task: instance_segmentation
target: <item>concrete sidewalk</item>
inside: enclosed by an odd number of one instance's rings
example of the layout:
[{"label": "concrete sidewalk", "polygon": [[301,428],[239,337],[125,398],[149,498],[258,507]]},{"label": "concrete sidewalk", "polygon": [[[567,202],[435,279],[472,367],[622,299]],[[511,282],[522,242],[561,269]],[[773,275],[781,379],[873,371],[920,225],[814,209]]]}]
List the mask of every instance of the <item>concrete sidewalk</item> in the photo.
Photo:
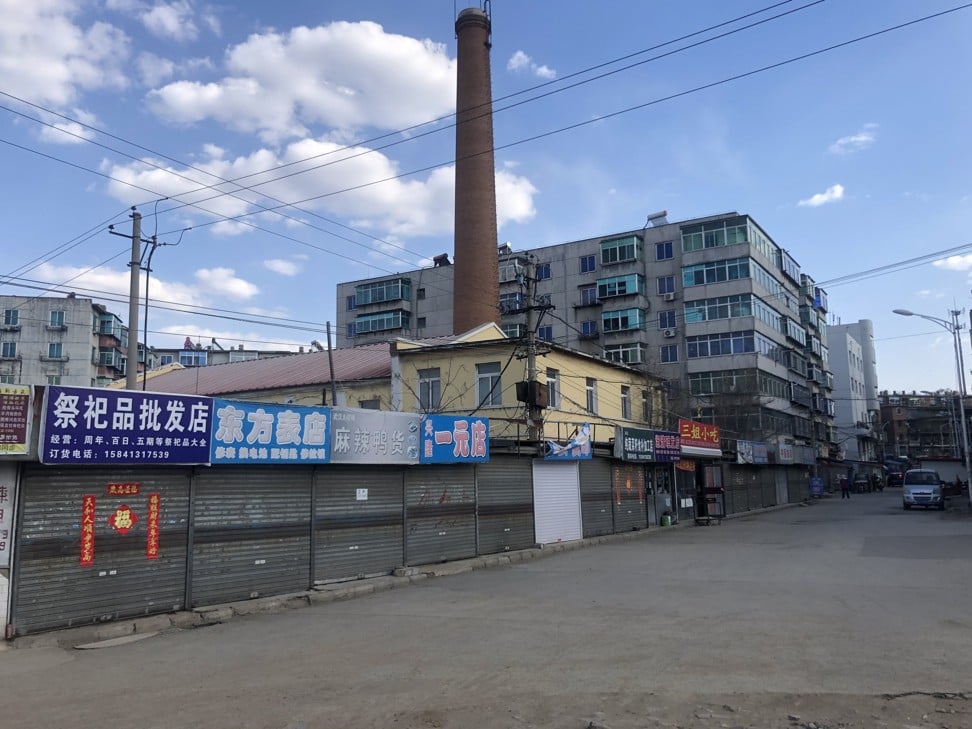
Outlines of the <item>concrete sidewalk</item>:
[{"label": "concrete sidewalk", "polygon": [[[435,564],[398,568],[393,574],[379,577],[318,585],[308,591],[263,597],[157,615],[123,619],[19,637],[11,641],[0,642],[0,650],[55,647],[72,648],[82,645],[89,649],[104,641],[106,647],[114,644],[118,639],[142,634],[194,628],[223,623],[238,617],[277,612],[354,598],[403,587],[431,578],[442,577],[536,560],[565,552],[617,542],[652,538],[697,525],[692,521],[683,521],[669,527],[654,527],[625,533],[584,538],[579,540],[537,546],[532,548]],[[797,503],[775,506],[729,515],[722,519],[748,517],[804,504]]]}]

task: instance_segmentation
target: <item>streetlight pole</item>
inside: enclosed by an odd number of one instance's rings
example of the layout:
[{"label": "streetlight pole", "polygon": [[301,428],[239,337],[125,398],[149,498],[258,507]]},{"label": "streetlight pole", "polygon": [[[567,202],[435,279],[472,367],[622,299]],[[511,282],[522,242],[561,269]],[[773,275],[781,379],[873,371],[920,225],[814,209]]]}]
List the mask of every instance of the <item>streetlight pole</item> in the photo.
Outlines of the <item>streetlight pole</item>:
[{"label": "streetlight pole", "polygon": [[967,494],[970,506],[972,506],[972,466],[970,462],[968,431],[964,402],[966,393],[966,382],[964,372],[964,361],[959,333],[963,326],[958,322],[959,310],[950,310],[951,321],[943,319],[916,313],[906,309],[894,309],[893,313],[905,316],[916,316],[933,322],[941,326],[952,334],[954,348],[959,394],[959,407],[961,423],[962,447],[964,455],[964,462],[967,478]]}]

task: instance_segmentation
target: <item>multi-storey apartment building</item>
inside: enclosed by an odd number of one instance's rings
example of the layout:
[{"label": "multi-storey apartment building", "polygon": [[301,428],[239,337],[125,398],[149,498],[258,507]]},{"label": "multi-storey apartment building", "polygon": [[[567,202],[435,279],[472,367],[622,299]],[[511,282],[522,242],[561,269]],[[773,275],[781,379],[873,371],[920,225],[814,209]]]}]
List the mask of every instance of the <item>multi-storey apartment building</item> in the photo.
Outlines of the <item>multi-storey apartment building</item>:
[{"label": "multi-storey apartment building", "polygon": [[[500,296],[498,303],[505,333],[514,337],[525,334],[528,278],[535,279],[536,304],[547,308],[537,326],[536,337],[607,359],[640,366],[665,379],[674,416],[689,416],[721,425],[725,437],[811,446],[820,458],[837,457],[834,423],[833,378],[828,362],[826,293],[749,215],[731,213],[673,223],[664,222],[629,231],[522,251],[505,244],[499,248]],[[429,337],[452,334],[453,274],[445,256],[438,256],[436,267],[339,284],[337,288],[338,345],[347,346],[400,336]]]},{"label": "multi-storey apartment building", "polygon": [[34,297],[0,296],[3,318],[0,324],[0,384],[54,384],[76,386],[103,386],[125,376],[127,363],[128,331],[120,318],[92,300],[70,294],[65,297]]},{"label": "multi-storey apartment building", "polygon": [[876,355],[872,321],[861,320],[855,323],[831,325],[829,329],[830,360],[835,379],[834,399],[836,404],[835,424],[841,448],[848,462],[875,463],[882,461],[880,410],[878,392]]}]

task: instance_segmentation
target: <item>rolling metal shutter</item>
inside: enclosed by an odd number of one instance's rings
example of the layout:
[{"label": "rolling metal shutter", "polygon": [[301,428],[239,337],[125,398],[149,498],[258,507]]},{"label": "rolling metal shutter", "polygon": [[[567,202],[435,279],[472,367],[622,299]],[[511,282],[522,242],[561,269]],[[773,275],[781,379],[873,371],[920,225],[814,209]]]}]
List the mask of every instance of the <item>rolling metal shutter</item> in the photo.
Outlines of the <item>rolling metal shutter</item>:
[{"label": "rolling metal shutter", "polygon": [[[33,465],[25,467],[21,485],[11,620],[16,635],[177,610],[185,605],[189,468],[56,468]],[[85,497],[94,497],[93,552],[90,566],[81,566],[82,512]],[[158,494],[158,550],[149,549],[149,495]],[[112,526],[112,517],[127,506],[134,521],[125,535]],[[108,495],[108,483],[138,484],[138,494]]]},{"label": "rolling metal shutter", "polygon": [[412,466],[405,471],[406,514],[406,564],[414,565],[442,562],[476,556],[476,505],[474,467],[470,464]]},{"label": "rolling metal shutter", "polygon": [[612,500],[612,477],[610,461],[598,458],[590,460],[579,461],[579,471],[582,512],[583,536],[587,537],[611,534],[614,532],[614,518]]},{"label": "rolling metal shutter", "polygon": [[312,468],[277,465],[253,465],[245,467],[216,467],[198,470],[193,498],[191,603],[192,607],[305,590],[310,587],[310,525]]},{"label": "rolling metal shutter", "polygon": [[558,463],[535,460],[533,464],[533,482],[536,540],[538,544],[545,544],[580,539],[582,535],[580,493],[580,480],[577,462]]},{"label": "rolling metal shutter", "polygon": [[614,512],[614,529],[615,533],[644,529],[647,525],[647,511],[645,503],[645,489],[644,466],[638,464],[615,462],[612,469],[613,491],[612,503]]},{"label": "rolling metal shutter", "polygon": [[761,484],[762,492],[762,498],[763,506],[767,507],[776,505],[776,496],[775,479],[774,475],[770,469],[764,467],[759,469],[759,480]]},{"label": "rolling metal shutter", "polygon": [[403,529],[403,499],[404,473],[402,468],[390,466],[327,466],[317,470],[315,518],[316,539],[314,581],[326,582],[386,575],[404,564]]},{"label": "rolling metal shutter", "polygon": [[481,555],[528,548],[535,544],[532,473],[532,459],[505,455],[492,455],[489,462],[478,464],[476,468],[478,523],[478,550]]},{"label": "rolling metal shutter", "polygon": [[809,498],[809,481],[805,468],[793,467],[787,468],[787,486],[789,503],[798,503]]}]

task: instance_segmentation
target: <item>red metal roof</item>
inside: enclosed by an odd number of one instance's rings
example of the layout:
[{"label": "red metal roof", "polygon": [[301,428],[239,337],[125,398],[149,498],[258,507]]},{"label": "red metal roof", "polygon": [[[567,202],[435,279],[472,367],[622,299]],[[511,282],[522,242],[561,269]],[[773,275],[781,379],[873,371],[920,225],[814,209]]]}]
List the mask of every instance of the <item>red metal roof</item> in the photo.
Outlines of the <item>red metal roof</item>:
[{"label": "red metal roof", "polygon": [[[208,395],[222,395],[234,393],[277,389],[330,383],[331,376],[327,350],[223,364],[186,368],[151,377],[147,383],[148,389],[157,392]],[[386,343],[332,350],[337,382],[349,382],[378,378],[389,378],[391,373],[390,345]]]}]

